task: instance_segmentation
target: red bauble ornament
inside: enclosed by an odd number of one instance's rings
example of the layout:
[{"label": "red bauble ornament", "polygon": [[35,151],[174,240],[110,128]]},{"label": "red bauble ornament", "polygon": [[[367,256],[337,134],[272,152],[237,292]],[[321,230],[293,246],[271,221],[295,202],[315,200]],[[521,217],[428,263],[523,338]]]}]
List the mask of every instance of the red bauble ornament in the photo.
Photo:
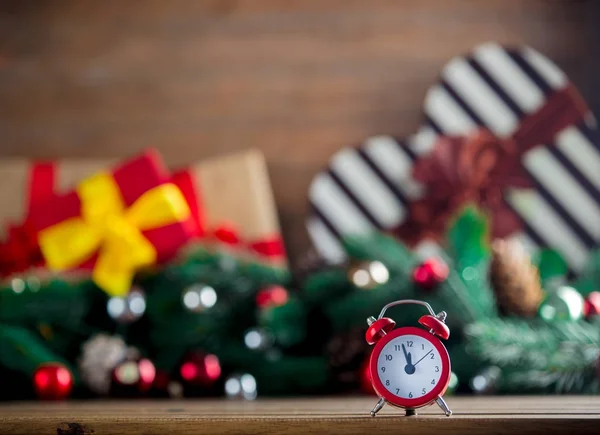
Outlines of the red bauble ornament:
[{"label": "red bauble ornament", "polygon": [[590,293],[589,293],[585,299],[584,306],[584,317],[589,318],[600,315],[600,292],[595,291]]},{"label": "red bauble ornament", "polygon": [[141,359],[125,361],[118,365],[113,370],[113,386],[114,394],[119,396],[124,395],[129,396],[147,393],[151,389],[156,377],[156,370],[154,364],[148,359],[143,358]]},{"label": "red bauble ornament", "polygon": [[191,385],[205,387],[209,387],[217,381],[221,375],[221,369],[219,360],[215,355],[209,354],[204,354],[200,352],[196,352],[189,354],[181,365],[179,372],[182,379]]},{"label": "red bauble ornament", "polygon": [[59,400],[66,399],[69,395],[73,386],[73,377],[70,371],[63,365],[59,363],[48,363],[38,367],[33,376],[33,384],[37,395],[40,399],[49,400]]},{"label": "red bauble ornament", "polygon": [[359,369],[360,370],[359,377],[360,387],[360,391],[365,394],[376,395],[371,379],[370,368],[369,364],[370,356],[370,352],[369,354]]},{"label": "red bauble ornament", "polygon": [[289,297],[288,292],[284,287],[280,286],[274,285],[261,290],[256,294],[256,303],[259,308],[266,308],[274,306],[279,306],[283,305],[287,302]]},{"label": "red bauble ornament", "polygon": [[440,258],[433,257],[428,259],[415,268],[413,272],[413,279],[416,284],[423,289],[429,290],[432,289],[447,279],[449,272],[448,265]]},{"label": "red bauble ornament", "polygon": [[171,382],[171,377],[170,377],[168,372],[161,370],[157,370],[153,384],[153,388],[159,391],[163,392],[168,390],[169,383]]}]

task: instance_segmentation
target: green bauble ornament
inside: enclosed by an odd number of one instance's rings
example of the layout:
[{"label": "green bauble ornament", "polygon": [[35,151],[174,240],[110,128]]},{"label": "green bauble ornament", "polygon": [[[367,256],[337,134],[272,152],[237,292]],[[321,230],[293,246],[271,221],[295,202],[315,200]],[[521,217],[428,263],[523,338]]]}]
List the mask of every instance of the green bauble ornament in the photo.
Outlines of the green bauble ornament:
[{"label": "green bauble ornament", "polygon": [[447,395],[453,395],[456,390],[458,386],[459,382],[457,375],[452,371],[447,390],[444,394]]},{"label": "green bauble ornament", "polygon": [[575,321],[582,318],[584,310],[584,299],[580,293],[572,287],[562,286],[548,294],[546,298],[539,308],[539,314],[544,320],[551,321]]}]

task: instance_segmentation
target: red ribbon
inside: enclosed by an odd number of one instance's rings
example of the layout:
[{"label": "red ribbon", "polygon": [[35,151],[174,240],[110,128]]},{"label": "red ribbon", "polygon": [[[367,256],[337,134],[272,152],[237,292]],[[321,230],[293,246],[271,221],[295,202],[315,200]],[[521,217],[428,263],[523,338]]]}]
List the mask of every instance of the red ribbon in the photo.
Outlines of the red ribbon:
[{"label": "red ribbon", "polygon": [[541,109],[521,120],[519,127],[510,138],[499,138],[483,128],[467,136],[441,137],[430,154],[417,162],[413,168],[413,178],[423,183],[427,189],[426,197],[411,204],[409,218],[393,232],[408,243],[414,244],[425,238],[441,239],[447,228],[449,219],[462,207],[469,203],[477,204],[491,214],[492,237],[502,238],[522,229],[522,220],[505,201],[503,193],[506,188],[521,188],[532,187],[531,179],[521,164],[524,155],[534,147],[552,143],[555,135],[565,128],[582,121],[588,112],[588,107],[574,87],[570,86],[551,95]]},{"label": "red ribbon", "polygon": [[277,234],[257,240],[245,240],[241,238],[236,228],[231,224],[222,224],[206,234],[204,239],[215,241],[219,243],[230,247],[236,250],[244,251],[262,258],[270,260],[280,260],[286,258],[286,254],[283,241],[280,235]]},{"label": "red ribbon", "polygon": [[39,213],[45,202],[54,195],[55,177],[55,164],[50,162],[35,162],[30,166],[27,183],[26,204],[26,214],[22,224],[8,224],[6,238],[0,245],[0,276],[6,276],[24,271],[31,267],[43,264],[43,259],[37,241],[35,229],[31,223],[30,218],[35,213]]}]

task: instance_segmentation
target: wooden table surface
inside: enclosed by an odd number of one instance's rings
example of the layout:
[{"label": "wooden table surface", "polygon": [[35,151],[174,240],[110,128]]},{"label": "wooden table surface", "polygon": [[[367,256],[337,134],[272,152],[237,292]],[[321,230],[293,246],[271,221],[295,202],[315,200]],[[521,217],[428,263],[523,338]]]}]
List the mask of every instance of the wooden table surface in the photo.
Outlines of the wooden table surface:
[{"label": "wooden table surface", "polygon": [[63,435],[142,434],[146,435],[213,434],[249,433],[256,434],[328,433],[349,434],[432,434],[444,430],[444,435],[459,434],[549,434],[553,433],[600,434],[600,397],[555,397],[450,397],[446,400],[455,413],[450,417],[445,417],[436,406],[421,410],[417,416],[405,418],[400,410],[387,406],[373,419],[368,413],[376,401],[372,398],[338,398],[272,399],[249,402],[218,400],[158,401],[95,401],[62,403],[16,402],[0,404],[0,434],[5,435]]}]

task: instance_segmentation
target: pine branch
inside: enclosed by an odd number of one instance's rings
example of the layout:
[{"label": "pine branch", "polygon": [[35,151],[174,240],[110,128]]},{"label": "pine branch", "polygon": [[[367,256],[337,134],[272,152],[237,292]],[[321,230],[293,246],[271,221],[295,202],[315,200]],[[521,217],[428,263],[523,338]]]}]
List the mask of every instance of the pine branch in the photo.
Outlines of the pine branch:
[{"label": "pine branch", "polygon": [[587,352],[597,350],[600,346],[600,329],[597,325],[584,322],[568,322],[546,323],[541,320],[528,322],[520,319],[495,319],[472,324],[465,329],[466,343],[469,353],[490,364],[511,370],[539,370],[548,371],[560,368],[580,368],[581,357],[575,352]]},{"label": "pine branch", "polygon": [[358,260],[380,260],[392,272],[404,277],[409,278],[414,267],[418,261],[414,254],[404,245],[400,242],[392,237],[380,232],[375,232],[365,236],[348,236],[342,240],[344,248],[349,257]]}]

